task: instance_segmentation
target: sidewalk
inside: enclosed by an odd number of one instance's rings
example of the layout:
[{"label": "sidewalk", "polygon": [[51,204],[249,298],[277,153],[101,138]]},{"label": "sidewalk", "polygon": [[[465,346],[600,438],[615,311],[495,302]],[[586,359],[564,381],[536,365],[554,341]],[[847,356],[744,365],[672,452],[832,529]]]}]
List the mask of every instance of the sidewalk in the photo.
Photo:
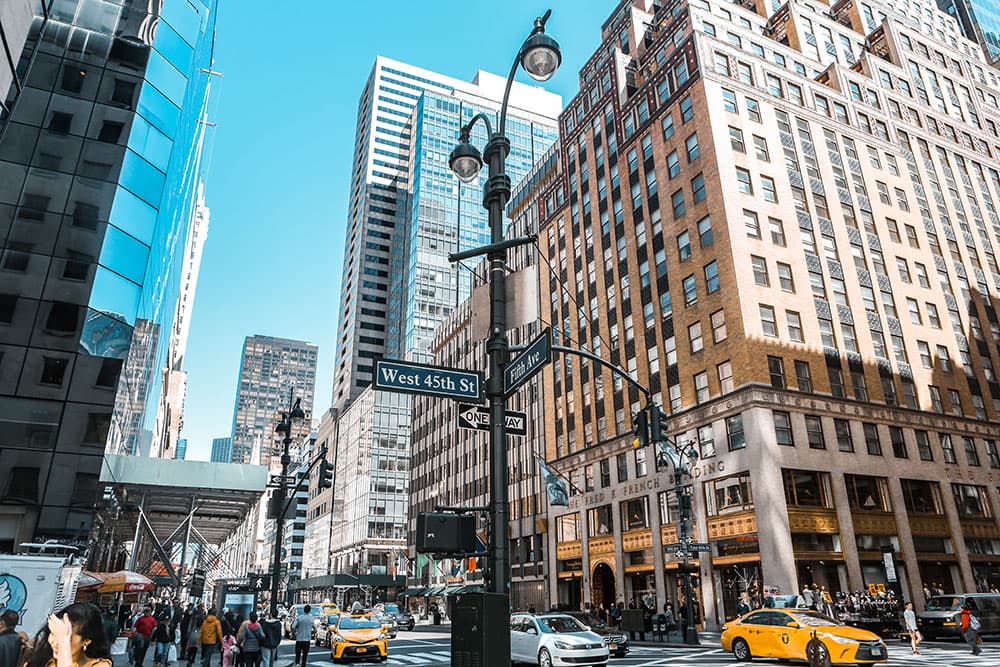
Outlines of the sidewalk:
[{"label": "sidewalk", "polygon": [[[685,644],[682,637],[679,632],[669,633],[664,633],[664,641],[659,641],[660,634],[648,632],[644,634],[647,639],[643,640],[638,639],[634,640],[630,639],[630,646],[655,647],[684,648],[690,648],[694,645]],[[715,648],[719,648],[721,634],[717,632],[712,632],[706,631],[698,633],[699,645]],[[637,632],[636,636],[640,636]]]}]

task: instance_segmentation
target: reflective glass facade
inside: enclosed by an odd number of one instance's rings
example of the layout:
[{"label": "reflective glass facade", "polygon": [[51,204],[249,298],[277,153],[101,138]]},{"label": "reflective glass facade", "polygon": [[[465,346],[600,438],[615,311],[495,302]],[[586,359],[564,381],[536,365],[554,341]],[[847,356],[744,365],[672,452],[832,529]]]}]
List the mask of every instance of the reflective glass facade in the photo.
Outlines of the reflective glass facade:
[{"label": "reflective glass facade", "polygon": [[160,382],[174,316],[184,244],[192,218],[204,144],[215,16],[215,0],[165,0],[160,8],[122,0],[59,0],[38,5],[17,69],[18,81],[7,93],[0,132],[0,346],[0,551],[20,541],[54,538],[86,545],[97,496],[102,453],[146,453],[156,437]]},{"label": "reflective glass facade", "polygon": [[956,17],[965,34],[968,38],[979,42],[988,60],[996,67],[1000,62],[1000,6],[993,0],[939,0],[939,6],[950,14]]}]

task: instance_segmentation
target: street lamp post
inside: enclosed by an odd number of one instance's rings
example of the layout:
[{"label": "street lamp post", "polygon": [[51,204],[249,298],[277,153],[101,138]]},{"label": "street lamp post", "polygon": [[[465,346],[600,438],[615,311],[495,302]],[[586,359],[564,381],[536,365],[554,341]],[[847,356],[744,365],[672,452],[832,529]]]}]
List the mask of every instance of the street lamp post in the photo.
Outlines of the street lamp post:
[{"label": "street lamp post", "polygon": [[[490,245],[467,252],[451,254],[450,259],[454,261],[485,254],[489,260],[490,312],[490,327],[486,345],[489,361],[489,375],[485,385],[490,413],[490,502],[489,591],[509,596],[508,489],[506,415],[506,399],[503,372],[509,353],[506,331],[506,250],[518,244],[504,240],[504,211],[511,194],[511,182],[505,171],[505,161],[510,149],[510,141],[505,135],[506,118],[510,92],[519,64],[534,80],[543,81],[550,79],[561,63],[561,54],[557,43],[545,33],[545,24],[551,14],[551,10],[535,20],[533,29],[518,51],[507,79],[496,133],[485,113],[476,114],[461,130],[459,142],[450,155],[449,165],[461,182],[468,184],[477,178],[485,158],[488,168],[488,177],[484,188],[483,205],[487,211],[490,231]],[[476,121],[483,121],[489,139],[482,154],[470,142],[471,133]],[[523,244],[535,239],[520,239]]]},{"label": "street lamp post", "polygon": [[284,523],[283,509],[287,501],[288,487],[287,479],[288,467],[291,461],[289,450],[292,439],[292,422],[301,420],[305,418],[305,414],[301,406],[301,399],[293,399],[293,389],[289,389],[289,411],[281,413],[281,419],[276,427],[275,432],[283,435],[282,442],[281,471],[277,493],[280,501],[271,505],[280,511],[275,516],[275,524],[274,545],[271,578],[270,604],[272,610],[277,610],[281,564],[281,558]]}]

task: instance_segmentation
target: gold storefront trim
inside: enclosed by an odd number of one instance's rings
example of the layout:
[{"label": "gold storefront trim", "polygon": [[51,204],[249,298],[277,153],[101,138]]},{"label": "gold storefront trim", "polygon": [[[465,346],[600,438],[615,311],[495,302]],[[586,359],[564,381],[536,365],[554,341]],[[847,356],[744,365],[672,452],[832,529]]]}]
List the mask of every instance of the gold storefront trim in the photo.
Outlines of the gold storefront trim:
[{"label": "gold storefront trim", "polygon": [[835,510],[819,509],[809,509],[789,508],[788,513],[790,532],[798,533],[839,534],[839,524]]},{"label": "gold storefront trim", "polygon": [[557,552],[557,560],[567,560],[582,557],[582,543],[579,541],[575,541],[571,542],[564,542],[558,543],[556,548]]},{"label": "gold storefront trim", "polygon": [[755,512],[749,511],[716,516],[708,519],[707,526],[709,540],[717,540],[735,536],[757,533],[757,525]]}]

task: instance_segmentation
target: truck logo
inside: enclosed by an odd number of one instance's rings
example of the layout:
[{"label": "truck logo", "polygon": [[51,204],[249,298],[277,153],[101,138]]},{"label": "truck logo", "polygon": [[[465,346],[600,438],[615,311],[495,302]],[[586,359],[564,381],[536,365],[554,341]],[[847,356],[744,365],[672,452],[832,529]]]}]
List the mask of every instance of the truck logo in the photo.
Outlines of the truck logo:
[{"label": "truck logo", "polygon": [[0,612],[10,610],[18,613],[23,618],[27,610],[24,606],[27,599],[27,588],[20,578],[11,574],[0,574]]}]

